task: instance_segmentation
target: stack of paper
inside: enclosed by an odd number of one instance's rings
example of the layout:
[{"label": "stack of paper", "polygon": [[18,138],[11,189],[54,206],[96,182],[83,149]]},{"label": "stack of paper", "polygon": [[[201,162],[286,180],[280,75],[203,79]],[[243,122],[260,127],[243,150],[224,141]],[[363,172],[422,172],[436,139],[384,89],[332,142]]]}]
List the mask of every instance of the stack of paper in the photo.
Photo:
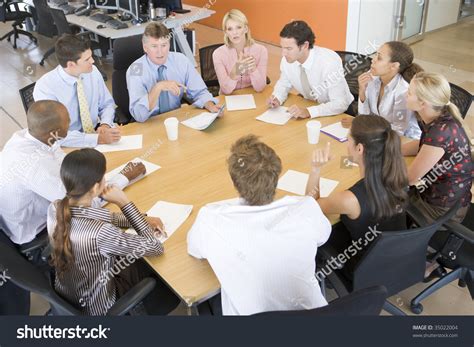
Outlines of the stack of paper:
[{"label": "stack of paper", "polygon": [[321,128],[321,132],[322,132],[336,139],[341,142],[343,142],[347,141],[347,137],[348,135],[349,129],[342,126],[341,122],[338,122],[325,127]]},{"label": "stack of paper", "polygon": [[203,112],[203,113],[193,117],[181,122],[183,124],[193,129],[199,130],[203,130],[210,126],[212,124],[219,114],[218,112],[214,113],[207,112]]},{"label": "stack of paper", "polygon": [[119,142],[108,144],[102,144],[95,147],[95,149],[103,153],[108,152],[139,149],[142,148],[143,135],[132,135],[128,136],[122,136]]},{"label": "stack of paper", "polygon": [[[189,216],[193,208],[193,205],[187,205],[177,204],[163,201],[159,201],[147,212],[147,216],[158,217],[162,220],[165,230],[167,237],[162,236],[159,239],[162,243],[169,239],[174,232],[180,227]],[[131,228],[125,231],[128,233],[136,234],[136,231]]]},{"label": "stack of paper", "polygon": [[[130,185],[145,177],[161,168],[160,166],[150,162],[144,160],[140,158],[134,158],[131,162],[139,163],[139,162],[143,163],[146,169],[146,171],[145,175],[142,175],[136,178],[129,182],[129,186]],[[108,181],[114,176],[120,172],[126,165],[128,162],[127,163],[120,166],[109,172],[105,174],[105,178],[107,182]]]},{"label": "stack of paper", "polygon": [[[308,174],[292,170],[288,170],[279,180],[278,183],[277,188],[283,190],[296,194],[301,195],[305,195],[306,186],[309,178]],[[320,197],[328,197],[338,184],[340,182],[333,180],[320,177]]]},{"label": "stack of paper", "polygon": [[249,94],[245,94],[247,95],[239,95],[227,96],[225,97],[227,110],[229,111],[244,110],[251,109],[255,109],[256,107],[255,101],[253,95]]},{"label": "stack of paper", "polygon": [[268,110],[256,118],[258,120],[266,122],[271,124],[282,125],[286,124],[291,117],[290,113],[287,112],[288,108],[283,106],[278,106],[280,107],[273,108]]}]

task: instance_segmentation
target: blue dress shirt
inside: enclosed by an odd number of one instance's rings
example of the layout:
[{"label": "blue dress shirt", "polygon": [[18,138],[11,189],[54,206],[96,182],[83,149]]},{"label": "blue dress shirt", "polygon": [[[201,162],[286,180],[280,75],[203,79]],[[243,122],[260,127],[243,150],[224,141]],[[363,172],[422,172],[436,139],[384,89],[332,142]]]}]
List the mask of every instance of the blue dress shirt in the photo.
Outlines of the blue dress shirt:
[{"label": "blue dress shirt", "polygon": [[[79,109],[77,94],[77,78],[67,73],[61,66],[57,67],[43,76],[37,81],[34,89],[33,96],[35,101],[44,100],[54,100],[60,102],[67,108],[70,118],[70,126],[67,137],[61,141],[61,146],[74,147],[95,147],[98,143],[98,134],[87,134],[83,132]],[[94,65],[91,73],[80,74],[82,80],[90,111],[90,116],[95,127],[99,123],[113,126],[115,111],[115,103],[103,80],[101,74]]]},{"label": "blue dress shirt", "polygon": [[[130,112],[137,122],[144,122],[151,117],[160,113],[159,99],[153,108],[149,110],[148,94],[158,81],[158,69],[160,65],[153,64],[146,54],[134,62],[129,68],[126,73],[127,85],[130,101]],[[206,102],[212,101],[217,105],[218,99],[213,97],[209,92],[202,78],[191,64],[188,58],[184,55],[180,53],[170,52],[165,63],[165,73],[166,79],[178,82],[187,87],[186,95],[193,101],[193,105],[199,108],[203,108]],[[181,92],[179,97],[168,91],[169,105],[171,110],[179,108],[184,92],[181,87]]]}]

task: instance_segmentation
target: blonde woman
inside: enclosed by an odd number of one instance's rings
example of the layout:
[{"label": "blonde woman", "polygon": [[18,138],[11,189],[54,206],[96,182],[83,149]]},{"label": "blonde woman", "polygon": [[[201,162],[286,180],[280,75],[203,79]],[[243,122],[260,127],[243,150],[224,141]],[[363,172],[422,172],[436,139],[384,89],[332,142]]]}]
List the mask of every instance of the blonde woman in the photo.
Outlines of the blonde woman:
[{"label": "blonde woman", "polygon": [[254,42],[251,35],[246,16],[240,10],[234,9],[226,13],[223,19],[224,40],[225,44],[214,51],[213,56],[213,60],[215,69],[220,86],[220,94],[229,94],[238,89],[246,88],[251,86],[256,92],[260,92],[265,88],[266,82],[268,55],[267,49],[263,46]]},{"label": "blonde woman", "polygon": [[464,123],[457,106],[450,102],[451,90],[448,81],[440,74],[421,72],[415,75],[411,81],[407,95],[407,108],[417,112],[423,123],[421,138],[404,144],[401,151],[405,155],[417,155],[408,169],[409,185],[417,185],[417,191],[410,198],[411,202],[430,220],[434,220],[449,210],[457,201],[461,199],[461,206],[452,220],[460,222],[464,219],[470,204],[473,168],[471,156],[471,147],[472,135],[468,127]]}]

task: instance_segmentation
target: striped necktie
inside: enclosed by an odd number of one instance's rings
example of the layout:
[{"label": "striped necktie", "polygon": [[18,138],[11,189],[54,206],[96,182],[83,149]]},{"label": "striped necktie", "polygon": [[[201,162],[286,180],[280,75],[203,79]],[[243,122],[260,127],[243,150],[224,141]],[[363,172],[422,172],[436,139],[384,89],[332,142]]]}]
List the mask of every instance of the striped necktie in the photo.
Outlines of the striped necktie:
[{"label": "striped necktie", "polygon": [[[161,91],[159,98],[159,111],[160,113],[164,113],[170,110],[170,105],[168,92],[166,91]],[[165,65],[161,65],[158,69],[158,81],[162,81],[166,80],[165,73],[164,74],[166,67]]]},{"label": "striped necktie", "polygon": [[83,131],[88,134],[95,133],[94,126],[90,114],[89,106],[87,100],[84,90],[83,83],[80,77],[77,81],[77,94],[79,106],[80,117],[82,125]]}]

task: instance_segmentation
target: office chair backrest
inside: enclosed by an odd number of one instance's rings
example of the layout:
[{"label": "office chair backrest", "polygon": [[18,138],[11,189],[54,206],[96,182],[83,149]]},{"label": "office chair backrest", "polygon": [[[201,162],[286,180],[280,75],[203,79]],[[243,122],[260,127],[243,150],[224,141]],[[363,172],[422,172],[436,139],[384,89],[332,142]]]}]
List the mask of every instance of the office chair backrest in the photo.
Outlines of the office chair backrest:
[{"label": "office chair backrest", "polygon": [[65,15],[63,11],[59,9],[56,9],[50,8],[50,11],[59,36],[63,34],[73,34],[73,33]]},{"label": "office chair backrest", "polygon": [[[215,50],[223,45],[221,42],[220,44],[216,44],[204,47],[199,49],[200,65],[201,75],[206,85],[211,86],[215,85],[208,85],[209,82],[217,81],[217,76],[215,71],[214,64],[212,56]],[[217,84],[218,86],[218,81]]]},{"label": "office chair backrest", "polygon": [[50,38],[57,35],[58,32],[56,27],[52,16],[50,10],[50,8],[46,0],[32,0],[37,14],[38,21],[38,25],[37,32],[40,34]]},{"label": "office chair backrest", "polygon": [[338,298],[331,302],[326,306],[308,310],[277,311],[258,313],[257,316],[268,316],[272,315],[293,316],[350,316],[373,315],[379,315],[387,297],[387,292],[384,286],[374,286],[368,288],[360,289],[340,298]]},{"label": "office chair backrest", "polygon": [[353,291],[375,285],[381,285],[385,286],[389,297],[409,287],[414,284],[421,282],[424,278],[426,259],[426,255],[429,241],[435,232],[440,229],[440,226],[452,217],[460,206],[460,201],[453,207],[446,214],[430,225],[423,227],[401,231],[385,231],[379,234],[371,244],[355,267],[353,277]]},{"label": "office chair backrest", "polygon": [[[132,63],[144,54],[142,40],[142,35],[137,35],[129,37],[117,39],[114,41],[113,52],[113,64],[112,85],[112,94],[119,111],[125,119],[131,120],[132,117],[129,111],[129,97],[126,80],[126,72]],[[139,73],[142,67],[137,66],[137,73]]]},{"label": "office chair backrest", "polygon": [[0,21],[5,23],[6,21],[6,13],[7,5],[6,7],[6,2],[7,1],[3,2],[4,1],[0,2]]},{"label": "office chair backrest", "polygon": [[34,103],[33,93],[36,81],[19,90],[19,92],[25,112],[26,114],[33,101]]},{"label": "office chair backrest", "polygon": [[46,277],[40,269],[28,261],[13,247],[11,247],[4,243],[0,242],[0,272],[4,271],[7,276],[7,280],[11,280],[15,284],[25,290],[39,294],[47,300],[50,304],[54,313],[62,315],[79,315],[80,311],[75,308],[59,296],[54,290]]},{"label": "office chair backrest", "polygon": [[452,83],[449,83],[451,88],[451,97],[450,101],[456,105],[459,109],[461,113],[463,119],[465,118],[470,107],[474,97],[471,93],[464,89]]}]

